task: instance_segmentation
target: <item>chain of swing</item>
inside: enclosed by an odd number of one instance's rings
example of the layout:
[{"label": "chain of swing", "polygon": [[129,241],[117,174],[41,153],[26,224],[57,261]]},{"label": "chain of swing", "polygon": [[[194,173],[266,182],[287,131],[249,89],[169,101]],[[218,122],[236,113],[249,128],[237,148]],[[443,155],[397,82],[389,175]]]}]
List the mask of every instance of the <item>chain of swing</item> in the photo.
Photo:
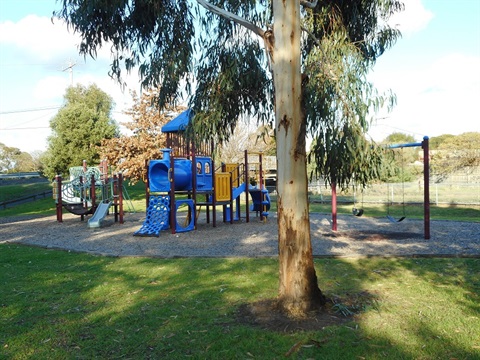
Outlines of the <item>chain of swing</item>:
[{"label": "chain of swing", "polygon": [[[387,213],[386,218],[392,222],[399,222],[403,221],[406,217],[405,202],[405,192],[404,169],[404,161],[403,146],[401,149],[401,168],[402,190],[402,216],[396,219],[390,212],[390,207],[392,201],[391,202],[389,196],[391,185],[387,182]],[[364,202],[364,192],[362,188],[361,195],[361,207],[357,207],[356,198],[356,191],[357,186],[354,180],[353,189],[353,203],[352,214],[355,216],[360,217],[364,214],[364,210],[363,206]]]}]

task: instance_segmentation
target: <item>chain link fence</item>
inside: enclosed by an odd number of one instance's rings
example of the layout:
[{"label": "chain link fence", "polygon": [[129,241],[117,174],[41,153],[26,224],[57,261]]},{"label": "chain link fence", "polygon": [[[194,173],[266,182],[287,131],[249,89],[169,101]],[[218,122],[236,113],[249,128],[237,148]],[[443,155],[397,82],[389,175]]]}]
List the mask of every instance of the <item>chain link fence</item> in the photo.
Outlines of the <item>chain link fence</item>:
[{"label": "chain link fence", "polygon": [[[364,189],[356,188],[352,186],[346,191],[341,191],[337,188],[337,199],[339,203],[362,203],[396,204],[423,204],[424,198],[424,187],[422,179],[421,181],[402,183],[381,183],[373,184]],[[480,205],[480,182],[475,183],[465,182],[442,182],[442,183],[430,183],[430,203],[437,205]],[[331,200],[331,187],[326,187],[324,181],[315,181],[309,183],[309,193],[318,200],[328,202]]]}]

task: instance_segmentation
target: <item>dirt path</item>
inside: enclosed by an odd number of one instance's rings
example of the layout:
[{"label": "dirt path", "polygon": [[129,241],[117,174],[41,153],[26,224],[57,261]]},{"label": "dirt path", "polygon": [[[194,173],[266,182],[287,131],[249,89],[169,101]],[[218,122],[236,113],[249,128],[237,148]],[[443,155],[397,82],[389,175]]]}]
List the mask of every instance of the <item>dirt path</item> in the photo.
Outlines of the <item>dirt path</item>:
[{"label": "dirt path", "polygon": [[[162,231],[159,237],[139,237],[132,234],[141,227],[146,214],[125,214],[125,221],[123,225],[114,222],[113,216],[108,216],[103,226],[95,229],[88,228],[86,221],[82,222],[79,217],[71,214],[64,215],[64,223],[57,223],[55,216],[37,217],[8,217],[0,218],[0,243],[19,243],[45,247],[113,256],[189,257],[257,257],[277,255],[277,218],[271,215],[266,222],[261,222],[258,218],[252,217],[250,223],[240,222],[232,224],[219,222],[215,228],[201,219],[197,231],[173,234],[168,231]],[[480,256],[480,223],[444,221],[431,221],[431,240],[424,240],[423,221],[407,219],[400,223],[392,223],[385,218],[375,218],[347,216],[338,216],[338,232],[331,231],[330,215],[322,214],[311,214],[311,228],[313,252],[315,256],[422,256],[426,255],[449,256]]]}]

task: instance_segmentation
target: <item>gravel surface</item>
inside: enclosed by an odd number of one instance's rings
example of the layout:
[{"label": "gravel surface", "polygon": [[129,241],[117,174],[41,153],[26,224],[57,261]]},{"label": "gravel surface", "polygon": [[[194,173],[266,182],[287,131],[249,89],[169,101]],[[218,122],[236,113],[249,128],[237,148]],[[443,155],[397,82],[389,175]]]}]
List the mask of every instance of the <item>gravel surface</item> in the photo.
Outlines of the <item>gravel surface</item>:
[{"label": "gravel surface", "polygon": [[[115,223],[112,215],[108,216],[101,228],[89,228],[86,221],[80,221],[80,217],[67,213],[62,223],[58,223],[55,216],[37,217],[8,217],[0,218],[0,243],[18,243],[50,248],[112,256],[185,257],[269,257],[278,255],[277,238],[277,218],[271,215],[266,222],[261,222],[258,217],[251,217],[250,222],[223,223],[218,220],[216,228],[206,222],[200,218],[197,231],[172,234],[168,231],[162,231],[159,237],[139,237],[132,234],[141,227],[146,214],[125,214],[125,224]],[[338,216],[338,231],[331,231],[331,215],[321,214],[310,214],[313,252],[315,256],[336,256],[343,257],[376,256],[480,256],[480,223],[445,221],[431,221],[431,239],[424,240],[424,224],[422,220],[406,219],[399,223],[393,223],[385,218],[377,218],[346,216]]]}]

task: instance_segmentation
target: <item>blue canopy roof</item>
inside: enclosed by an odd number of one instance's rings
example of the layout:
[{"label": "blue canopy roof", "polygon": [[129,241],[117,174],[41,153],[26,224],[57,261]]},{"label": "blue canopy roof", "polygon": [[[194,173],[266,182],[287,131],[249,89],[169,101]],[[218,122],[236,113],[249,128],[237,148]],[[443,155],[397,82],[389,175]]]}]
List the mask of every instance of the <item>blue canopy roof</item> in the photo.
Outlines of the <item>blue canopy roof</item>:
[{"label": "blue canopy roof", "polygon": [[171,133],[183,131],[185,130],[189,122],[193,116],[193,110],[189,109],[183,112],[179,115],[163,126],[161,130],[164,133]]}]

